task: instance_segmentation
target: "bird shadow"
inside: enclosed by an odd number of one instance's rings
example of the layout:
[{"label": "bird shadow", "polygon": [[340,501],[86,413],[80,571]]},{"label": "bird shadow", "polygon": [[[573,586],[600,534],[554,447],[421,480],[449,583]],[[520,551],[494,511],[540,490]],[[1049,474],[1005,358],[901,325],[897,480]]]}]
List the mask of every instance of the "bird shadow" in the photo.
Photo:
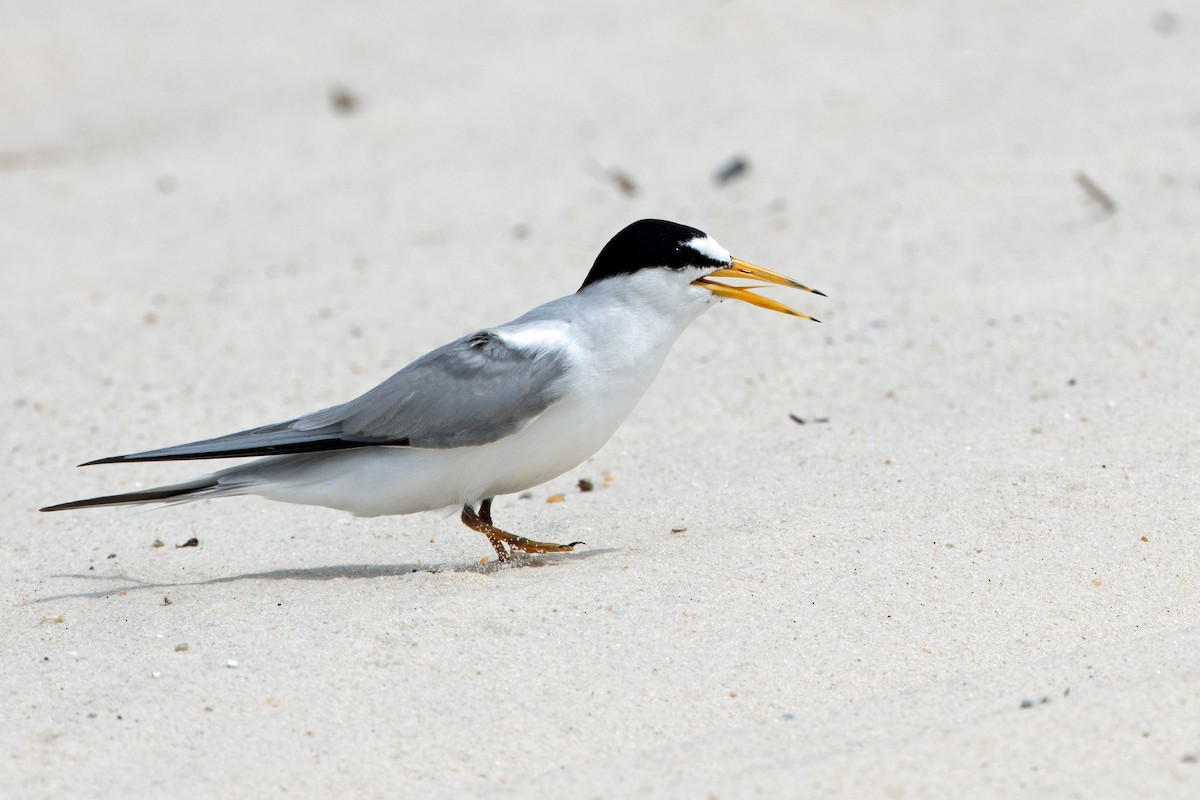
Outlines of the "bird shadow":
[{"label": "bird shadow", "polygon": [[51,578],[91,581],[108,581],[116,584],[100,590],[64,593],[30,600],[28,605],[68,599],[98,599],[121,593],[199,586],[212,586],[242,581],[271,580],[326,581],[340,579],[364,579],[402,577],[420,573],[473,573],[487,575],[509,572],[516,569],[549,567],[615,552],[616,548],[599,548],[582,552],[536,555],[517,554],[508,564],[490,560],[484,563],[416,564],[346,564],[304,568],[287,568],[225,576],[197,581],[158,582],[145,580],[124,574],[53,574]]}]

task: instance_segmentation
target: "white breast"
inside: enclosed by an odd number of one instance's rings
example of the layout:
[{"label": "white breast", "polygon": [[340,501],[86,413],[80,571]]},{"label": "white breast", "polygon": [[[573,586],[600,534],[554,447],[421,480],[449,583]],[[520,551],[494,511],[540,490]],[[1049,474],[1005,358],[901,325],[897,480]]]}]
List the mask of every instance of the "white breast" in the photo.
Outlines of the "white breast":
[{"label": "white breast", "polygon": [[[672,344],[688,323],[714,302],[705,291],[685,296],[681,308],[680,295],[630,281],[601,281],[583,292],[546,304],[512,323],[492,329],[516,346],[565,352],[569,365],[564,396],[517,432],[487,445],[443,449],[367,448],[263,459],[237,475],[247,482],[240,490],[281,501],[328,506],[365,516],[411,513],[460,505],[535,487],[577,466],[603,446],[638,402],[657,374]],[[663,281],[667,276],[649,274],[641,282]]]}]

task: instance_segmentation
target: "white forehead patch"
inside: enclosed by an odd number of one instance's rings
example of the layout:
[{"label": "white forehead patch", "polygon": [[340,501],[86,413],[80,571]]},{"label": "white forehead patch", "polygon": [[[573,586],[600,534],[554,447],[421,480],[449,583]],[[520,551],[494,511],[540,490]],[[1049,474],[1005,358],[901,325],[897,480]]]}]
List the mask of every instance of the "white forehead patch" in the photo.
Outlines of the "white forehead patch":
[{"label": "white forehead patch", "polygon": [[683,244],[706,257],[718,261],[727,262],[731,261],[731,254],[709,236],[705,236],[693,238]]}]

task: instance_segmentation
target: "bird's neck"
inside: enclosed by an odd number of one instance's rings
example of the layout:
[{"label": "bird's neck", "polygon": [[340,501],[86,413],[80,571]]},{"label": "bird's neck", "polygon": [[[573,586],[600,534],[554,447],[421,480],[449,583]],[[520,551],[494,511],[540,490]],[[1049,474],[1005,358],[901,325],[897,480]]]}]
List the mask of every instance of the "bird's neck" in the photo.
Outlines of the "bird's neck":
[{"label": "bird's neck", "polygon": [[586,341],[591,364],[580,367],[604,374],[604,381],[613,383],[614,394],[630,398],[631,404],[645,391],[665,360],[672,346],[684,329],[711,304],[699,293],[673,291],[661,291],[630,281],[599,281],[567,299],[567,316],[574,332],[581,342]]},{"label": "bird's neck", "polygon": [[591,317],[590,324],[620,338],[644,341],[648,348],[668,348],[686,327],[713,304],[712,296],[702,291],[680,291],[676,275],[657,270],[647,270],[621,279],[604,280],[588,286],[575,295]]}]

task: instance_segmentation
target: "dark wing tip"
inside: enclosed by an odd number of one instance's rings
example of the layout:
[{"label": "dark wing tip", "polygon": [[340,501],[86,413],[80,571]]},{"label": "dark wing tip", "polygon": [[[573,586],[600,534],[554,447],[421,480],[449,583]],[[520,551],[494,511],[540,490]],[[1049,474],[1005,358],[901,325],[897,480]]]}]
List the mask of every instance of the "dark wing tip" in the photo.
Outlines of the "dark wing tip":
[{"label": "dark wing tip", "polygon": [[119,456],[115,456],[98,459],[80,464],[77,466],[82,467],[105,464],[118,463],[125,461],[128,457],[124,455]]},{"label": "dark wing tip", "polygon": [[78,466],[87,466],[118,463],[200,460],[257,457],[308,453],[377,446],[411,446],[410,437],[391,438],[387,437],[344,437],[339,435],[327,438],[263,445],[250,444],[225,448],[203,449],[181,453],[177,447],[103,458],[87,462]]},{"label": "dark wing tip", "polygon": [[52,505],[39,509],[42,512],[48,512],[117,505],[138,504],[152,502],[169,502],[188,499],[193,495],[218,486],[220,480],[212,475],[207,475],[183,483],[118,494],[95,497]]},{"label": "dark wing tip", "polygon": [[74,508],[86,507],[87,501],[71,501],[40,508],[38,512],[51,512],[64,510],[68,510]]}]

